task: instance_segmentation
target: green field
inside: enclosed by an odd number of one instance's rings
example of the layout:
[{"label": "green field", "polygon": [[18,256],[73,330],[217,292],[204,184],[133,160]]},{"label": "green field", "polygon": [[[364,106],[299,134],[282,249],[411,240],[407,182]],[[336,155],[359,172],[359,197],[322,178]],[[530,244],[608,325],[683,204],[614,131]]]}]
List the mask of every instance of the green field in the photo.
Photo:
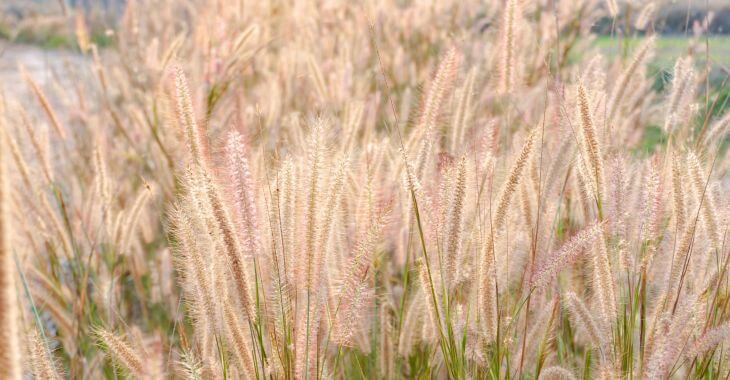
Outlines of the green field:
[{"label": "green field", "polygon": [[[702,38],[698,39],[681,36],[661,36],[657,38],[655,55],[647,67],[649,75],[653,76],[655,80],[654,84],[655,90],[662,92],[665,85],[671,82],[673,67],[678,57],[694,54],[697,67],[704,67],[706,62],[705,45],[709,44],[709,55],[711,68],[710,77],[711,92],[710,99],[711,104],[719,96],[717,103],[713,111],[714,116],[724,114],[730,106],[730,86],[723,83],[730,72],[730,36],[713,36],[706,40]],[[595,47],[610,60],[620,54],[625,57],[630,57],[634,49],[644,41],[645,37],[636,37],[625,39],[607,36],[598,36],[592,42],[591,47]],[[659,126],[648,126],[639,150],[651,152],[656,145],[666,141],[666,137]],[[702,120],[698,119],[696,123],[700,124]]]},{"label": "green field", "polygon": [[[662,91],[665,85],[671,81],[674,64],[679,57],[693,54],[695,58],[695,63],[698,68],[706,66],[706,59],[705,46],[709,44],[709,59],[711,68],[709,77],[711,89],[710,101],[714,100],[716,96],[721,96],[712,114],[721,115],[730,104],[730,86],[726,85],[730,72],[730,36],[712,36],[708,39],[702,38],[692,38],[681,36],[658,36],[656,44],[656,49],[654,57],[647,66],[648,74],[655,78],[654,87],[656,91]],[[637,46],[641,44],[645,37],[636,37],[625,39],[607,36],[598,36],[592,42],[591,46],[596,48],[610,60],[620,54],[625,57],[629,57]]]},{"label": "green field", "polygon": [[[698,63],[704,65],[706,56],[704,51],[706,42],[709,44],[710,61],[714,71],[721,72],[730,70],[730,36],[712,36],[708,39],[702,38],[697,39],[683,36],[660,36],[657,40],[657,48],[653,64],[661,69],[671,70],[678,57],[694,52]],[[625,39],[607,36],[598,36],[592,44],[599,48],[602,53],[610,57],[620,54],[626,55],[634,47],[640,44],[646,37],[636,37]]]}]

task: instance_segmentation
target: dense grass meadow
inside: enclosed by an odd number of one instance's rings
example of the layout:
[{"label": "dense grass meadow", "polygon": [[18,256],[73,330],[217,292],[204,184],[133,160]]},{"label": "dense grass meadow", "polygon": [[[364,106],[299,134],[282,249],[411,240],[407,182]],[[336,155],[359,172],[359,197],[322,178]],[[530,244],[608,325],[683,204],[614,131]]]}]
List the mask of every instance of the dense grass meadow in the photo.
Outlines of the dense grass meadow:
[{"label": "dense grass meadow", "polygon": [[[727,142],[730,125],[730,38],[708,34],[702,22],[682,36],[653,35],[654,14],[663,2],[648,2],[636,12],[624,12],[625,3],[613,1],[319,1],[129,0],[100,45],[83,10],[65,9],[65,27],[73,37],[74,62],[59,63],[42,77],[27,62],[18,64],[22,85],[0,88],[0,379],[730,379],[730,155]],[[610,36],[594,34],[597,21],[614,25]]]}]

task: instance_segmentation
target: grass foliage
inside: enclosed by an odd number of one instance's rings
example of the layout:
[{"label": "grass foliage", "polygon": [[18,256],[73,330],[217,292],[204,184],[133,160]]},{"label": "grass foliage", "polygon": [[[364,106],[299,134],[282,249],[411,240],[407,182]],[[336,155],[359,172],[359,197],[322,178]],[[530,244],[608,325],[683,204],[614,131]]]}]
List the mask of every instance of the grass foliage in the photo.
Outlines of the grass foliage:
[{"label": "grass foliage", "polygon": [[662,38],[610,39],[624,54],[599,55],[590,35],[592,22],[609,14],[622,33],[651,30],[649,9],[635,27],[615,2],[570,1],[438,2],[177,1],[129,0],[108,48],[100,51],[90,38],[81,11],[69,14],[79,52],[88,62],[43,79],[21,69],[31,100],[6,91],[0,103],[0,184],[0,378],[373,379],[579,379],[728,378],[730,329],[729,156],[723,144],[730,126],[725,81],[711,86],[706,58],[714,53],[701,30],[686,41],[691,47],[672,59],[659,87],[652,68]]}]

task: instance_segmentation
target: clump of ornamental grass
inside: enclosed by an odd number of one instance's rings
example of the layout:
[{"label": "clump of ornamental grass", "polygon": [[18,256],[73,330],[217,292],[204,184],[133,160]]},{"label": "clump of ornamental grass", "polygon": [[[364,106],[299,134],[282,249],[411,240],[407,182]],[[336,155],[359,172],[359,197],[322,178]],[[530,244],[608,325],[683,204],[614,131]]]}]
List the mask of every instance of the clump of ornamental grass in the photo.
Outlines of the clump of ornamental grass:
[{"label": "clump of ornamental grass", "polygon": [[[89,38],[86,15],[78,10],[66,24],[75,28],[80,63],[42,81],[28,64],[22,75],[29,100],[7,91],[0,103],[0,263],[0,378],[340,379],[361,378],[413,379],[727,378],[729,252],[728,248],[727,155],[724,143],[730,119],[717,108],[722,101],[718,89],[698,83],[708,75],[696,48],[678,58],[664,89],[657,91],[647,69],[659,36],[649,35],[633,47],[622,33],[620,55],[592,58],[589,26],[608,11],[616,33],[631,25],[650,32],[658,3],[648,3],[638,15],[619,2],[541,4],[521,1],[410,3],[272,5],[138,0],[126,3],[110,47],[101,49]],[[651,128],[666,138],[652,146],[644,137]]]}]

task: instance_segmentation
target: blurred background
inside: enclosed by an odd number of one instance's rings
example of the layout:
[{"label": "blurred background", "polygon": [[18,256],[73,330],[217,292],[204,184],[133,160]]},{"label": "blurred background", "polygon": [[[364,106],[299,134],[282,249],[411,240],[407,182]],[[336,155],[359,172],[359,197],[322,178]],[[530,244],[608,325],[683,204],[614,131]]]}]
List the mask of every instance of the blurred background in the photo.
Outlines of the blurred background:
[{"label": "blurred background", "polygon": [[[0,0],[0,82],[4,91],[22,99],[30,95],[18,72],[22,65],[42,86],[54,79],[64,85],[90,72],[91,57],[87,47],[79,47],[79,33],[83,34],[81,40],[97,47],[100,55],[112,55],[116,53],[111,47],[118,42],[114,31],[122,16],[126,5],[135,0]],[[656,53],[649,67],[649,72],[655,79],[654,89],[660,90],[669,82],[674,62],[679,57],[693,52],[698,66],[709,66],[709,85],[721,94],[717,114],[721,114],[730,102],[730,86],[724,86],[730,72],[730,0],[617,0],[619,14],[611,18],[607,0],[593,0],[599,8],[603,7],[606,11],[593,25],[589,43],[595,48],[572,51],[567,58],[577,61],[583,58],[577,55],[599,52],[611,59],[619,54],[626,58],[632,48],[639,44],[648,33],[657,33]],[[474,15],[484,20],[476,23],[489,29],[498,22],[485,15]],[[637,26],[641,17],[648,17],[645,26]],[[323,0],[322,3],[336,3],[341,0]],[[556,0],[542,0],[549,4]],[[189,0],[192,5],[197,0]]]},{"label": "blurred background", "polygon": [[[85,58],[79,53],[76,36],[82,22],[89,41],[101,50],[115,43],[114,28],[122,14],[128,0],[0,0],[0,76],[6,91],[15,90],[15,84],[20,84],[17,73],[18,63],[25,65],[27,70],[42,81],[44,76],[52,75],[54,70],[67,63],[78,64]],[[655,63],[657,72],[670,69],[677,57],[691,49],[690,39],[707,30],[710,37],[712,74],[711,79],[716,84],[724,78],[730,69],[730,0],[655,0],[650,22],[646,28],[640,30],[624,20],[636,20],[650,0],[618,1],[620,15],[615,19],[607,15],[597,21],[593,27],[596,37],[593,43],[606,55],[624,54],[634,42],[638,43],[646,33],[656,33],[660,35]],[[629,44],[621,43],[620,37],[629,37],[636,40]],[[595,0],[600,6],[607,7],[605,0]],[[493,20],[486,20],[487,26]],[[24,91],[21,85],[17,90]]]}]

